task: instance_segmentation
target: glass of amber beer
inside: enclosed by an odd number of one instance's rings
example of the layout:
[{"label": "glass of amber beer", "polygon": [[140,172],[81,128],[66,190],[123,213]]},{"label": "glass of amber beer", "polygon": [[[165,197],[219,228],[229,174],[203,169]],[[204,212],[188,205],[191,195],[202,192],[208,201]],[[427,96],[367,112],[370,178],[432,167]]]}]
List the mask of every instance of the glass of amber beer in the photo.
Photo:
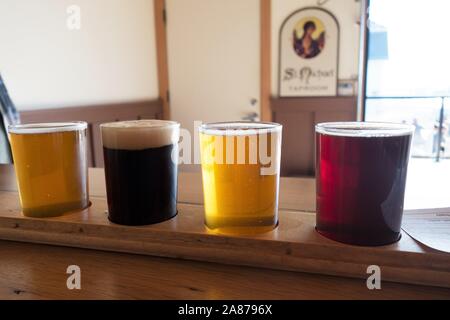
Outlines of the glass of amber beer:
[{"label": "glass of amber beer", "polygon": [[204,124],[199,127],[205,214],[205,224],[211,230],[218,233],[233,234],[252,234],[270,231],[278,225],[278,196],[282,125],[275,123],[249,122],[223,122]]},{"label": "glass of amber beer", "polygon": [[86,138],[87,122],[68,122],[66,123],[48,123],[13,125],[8,128],[11,144],[23,215],[31,217],[46,217],[57,216],[69,211],[87,208],[89,202],[88,195]]},{"label": "glass of amber beer", "polygon": [[154,120],[135,120],[101,124],[102,137],[109,217],[109,221],[123,225],[144,225],[156,223],[173,218],[177,213],[177,184],[178,162],[178,145],[180,133],[180,124],[174,121]]}]

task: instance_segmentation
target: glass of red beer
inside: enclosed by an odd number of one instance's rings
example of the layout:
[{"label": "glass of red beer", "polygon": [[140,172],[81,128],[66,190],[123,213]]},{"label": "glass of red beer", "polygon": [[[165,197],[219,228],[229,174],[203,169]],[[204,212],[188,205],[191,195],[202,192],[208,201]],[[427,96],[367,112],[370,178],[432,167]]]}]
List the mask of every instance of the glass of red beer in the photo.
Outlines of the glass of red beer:
[{"label": "glass of red beer", "polygon": [[390,244],[399,240],[401,236],[401,225],[408,163],[414,127],[406,124],[360,122],[332,122],[316,124],[316,202],[317,206],[316,225],[316,230],[326,237],[341,242],[356,245],[374,246]]}]

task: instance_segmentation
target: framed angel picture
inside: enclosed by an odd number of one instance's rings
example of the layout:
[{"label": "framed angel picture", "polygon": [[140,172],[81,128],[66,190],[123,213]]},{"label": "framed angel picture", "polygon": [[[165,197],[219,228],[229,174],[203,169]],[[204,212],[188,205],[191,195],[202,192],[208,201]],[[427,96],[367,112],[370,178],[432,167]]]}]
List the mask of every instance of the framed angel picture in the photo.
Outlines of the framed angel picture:
[{"label": "framed angel picture", "polygon": [[279,90],[280,97],[315,96],[335,96],[337,92],[338,60],[339,44],[339,27],[336,18],[329,12],[321,8],[305,8],[297,11],[288,16],[281,26],[280,35]]}]

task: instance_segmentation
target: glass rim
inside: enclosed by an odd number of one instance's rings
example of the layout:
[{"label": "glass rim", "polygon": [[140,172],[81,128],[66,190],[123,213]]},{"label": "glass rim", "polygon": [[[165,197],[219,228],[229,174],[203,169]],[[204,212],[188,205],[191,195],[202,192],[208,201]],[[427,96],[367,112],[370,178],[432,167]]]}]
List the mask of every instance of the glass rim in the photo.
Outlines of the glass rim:
[{"label": "glass rim", "polygon": [[[155,130],[165,128],[180,127],[180,123],[176,121],[169,120],[151,119],[142,119],[138,120],[130,120],[110,122],[100,124],[100,129],[107,128],[118,130]],[[131,125],[134,123],[136,124],[138,123],[143,124],[148,122],[149,125]],[[124,124],[129,124],[126,126],[120,126]],[[150,126],[150,123],[154,124]],[[158,125],[154,125],[155,124],[160,124]]]},{"label": "glass rim", "polygon": [[282,129],[282,125],[278,123],[272,122],[264,122],[242,121],[227,121],[223,122],[214,122],[204,123],[200,125],[198,129],[200,133],[211,135],[225,135],[229,136],[238,135],[246,135],[266,133],[273,132],[280,132]]},{"label": "glass rim", "polygon": [[78,131],[82,130],[87,129],[88,124],[84,121],[72,121],[68,122],[58,122],[38,123],[18,124],[8,125],[8,133],[19,134],[34,134],[53,133],[73,131]]},{"label": "glass rim", "polygon": [[318,133],[337,136],[356,137],[378,137],[401,136],[412,135],[415,129],[414,125],[388,122],[364,122],[352,121],[350,122],[328,122],[320,123],[315,126],[315,131]]}]

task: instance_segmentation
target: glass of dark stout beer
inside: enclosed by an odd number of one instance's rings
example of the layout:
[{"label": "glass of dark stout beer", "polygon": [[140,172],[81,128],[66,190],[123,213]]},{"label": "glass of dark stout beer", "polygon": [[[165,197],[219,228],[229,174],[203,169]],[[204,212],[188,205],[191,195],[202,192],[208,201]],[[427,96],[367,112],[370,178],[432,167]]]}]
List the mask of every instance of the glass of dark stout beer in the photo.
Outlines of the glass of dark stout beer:
[{"label": "glass of dark stout beer", "polygon": [[180,131],[180,124],[174,121],[152,120],[137,120],[108,123],[101,125],[102,140],[103,146],[108,208],[110,221],[122,225],[146,225],[161,222],[174,217],[177,213],[177,205],[178,146]]},{"label": "glass of dark stout beer", "polygon": [[323,123],[316,125],[316,202],[317,206],[316,227],[318,232],[328,238],[341,242],[356,245],[374,246],[390,244],[399,240],[401,236],[401,227],[407,170],[414,127],[409,125],[403,124],[359,122],[341,122],[337,123]]}]

